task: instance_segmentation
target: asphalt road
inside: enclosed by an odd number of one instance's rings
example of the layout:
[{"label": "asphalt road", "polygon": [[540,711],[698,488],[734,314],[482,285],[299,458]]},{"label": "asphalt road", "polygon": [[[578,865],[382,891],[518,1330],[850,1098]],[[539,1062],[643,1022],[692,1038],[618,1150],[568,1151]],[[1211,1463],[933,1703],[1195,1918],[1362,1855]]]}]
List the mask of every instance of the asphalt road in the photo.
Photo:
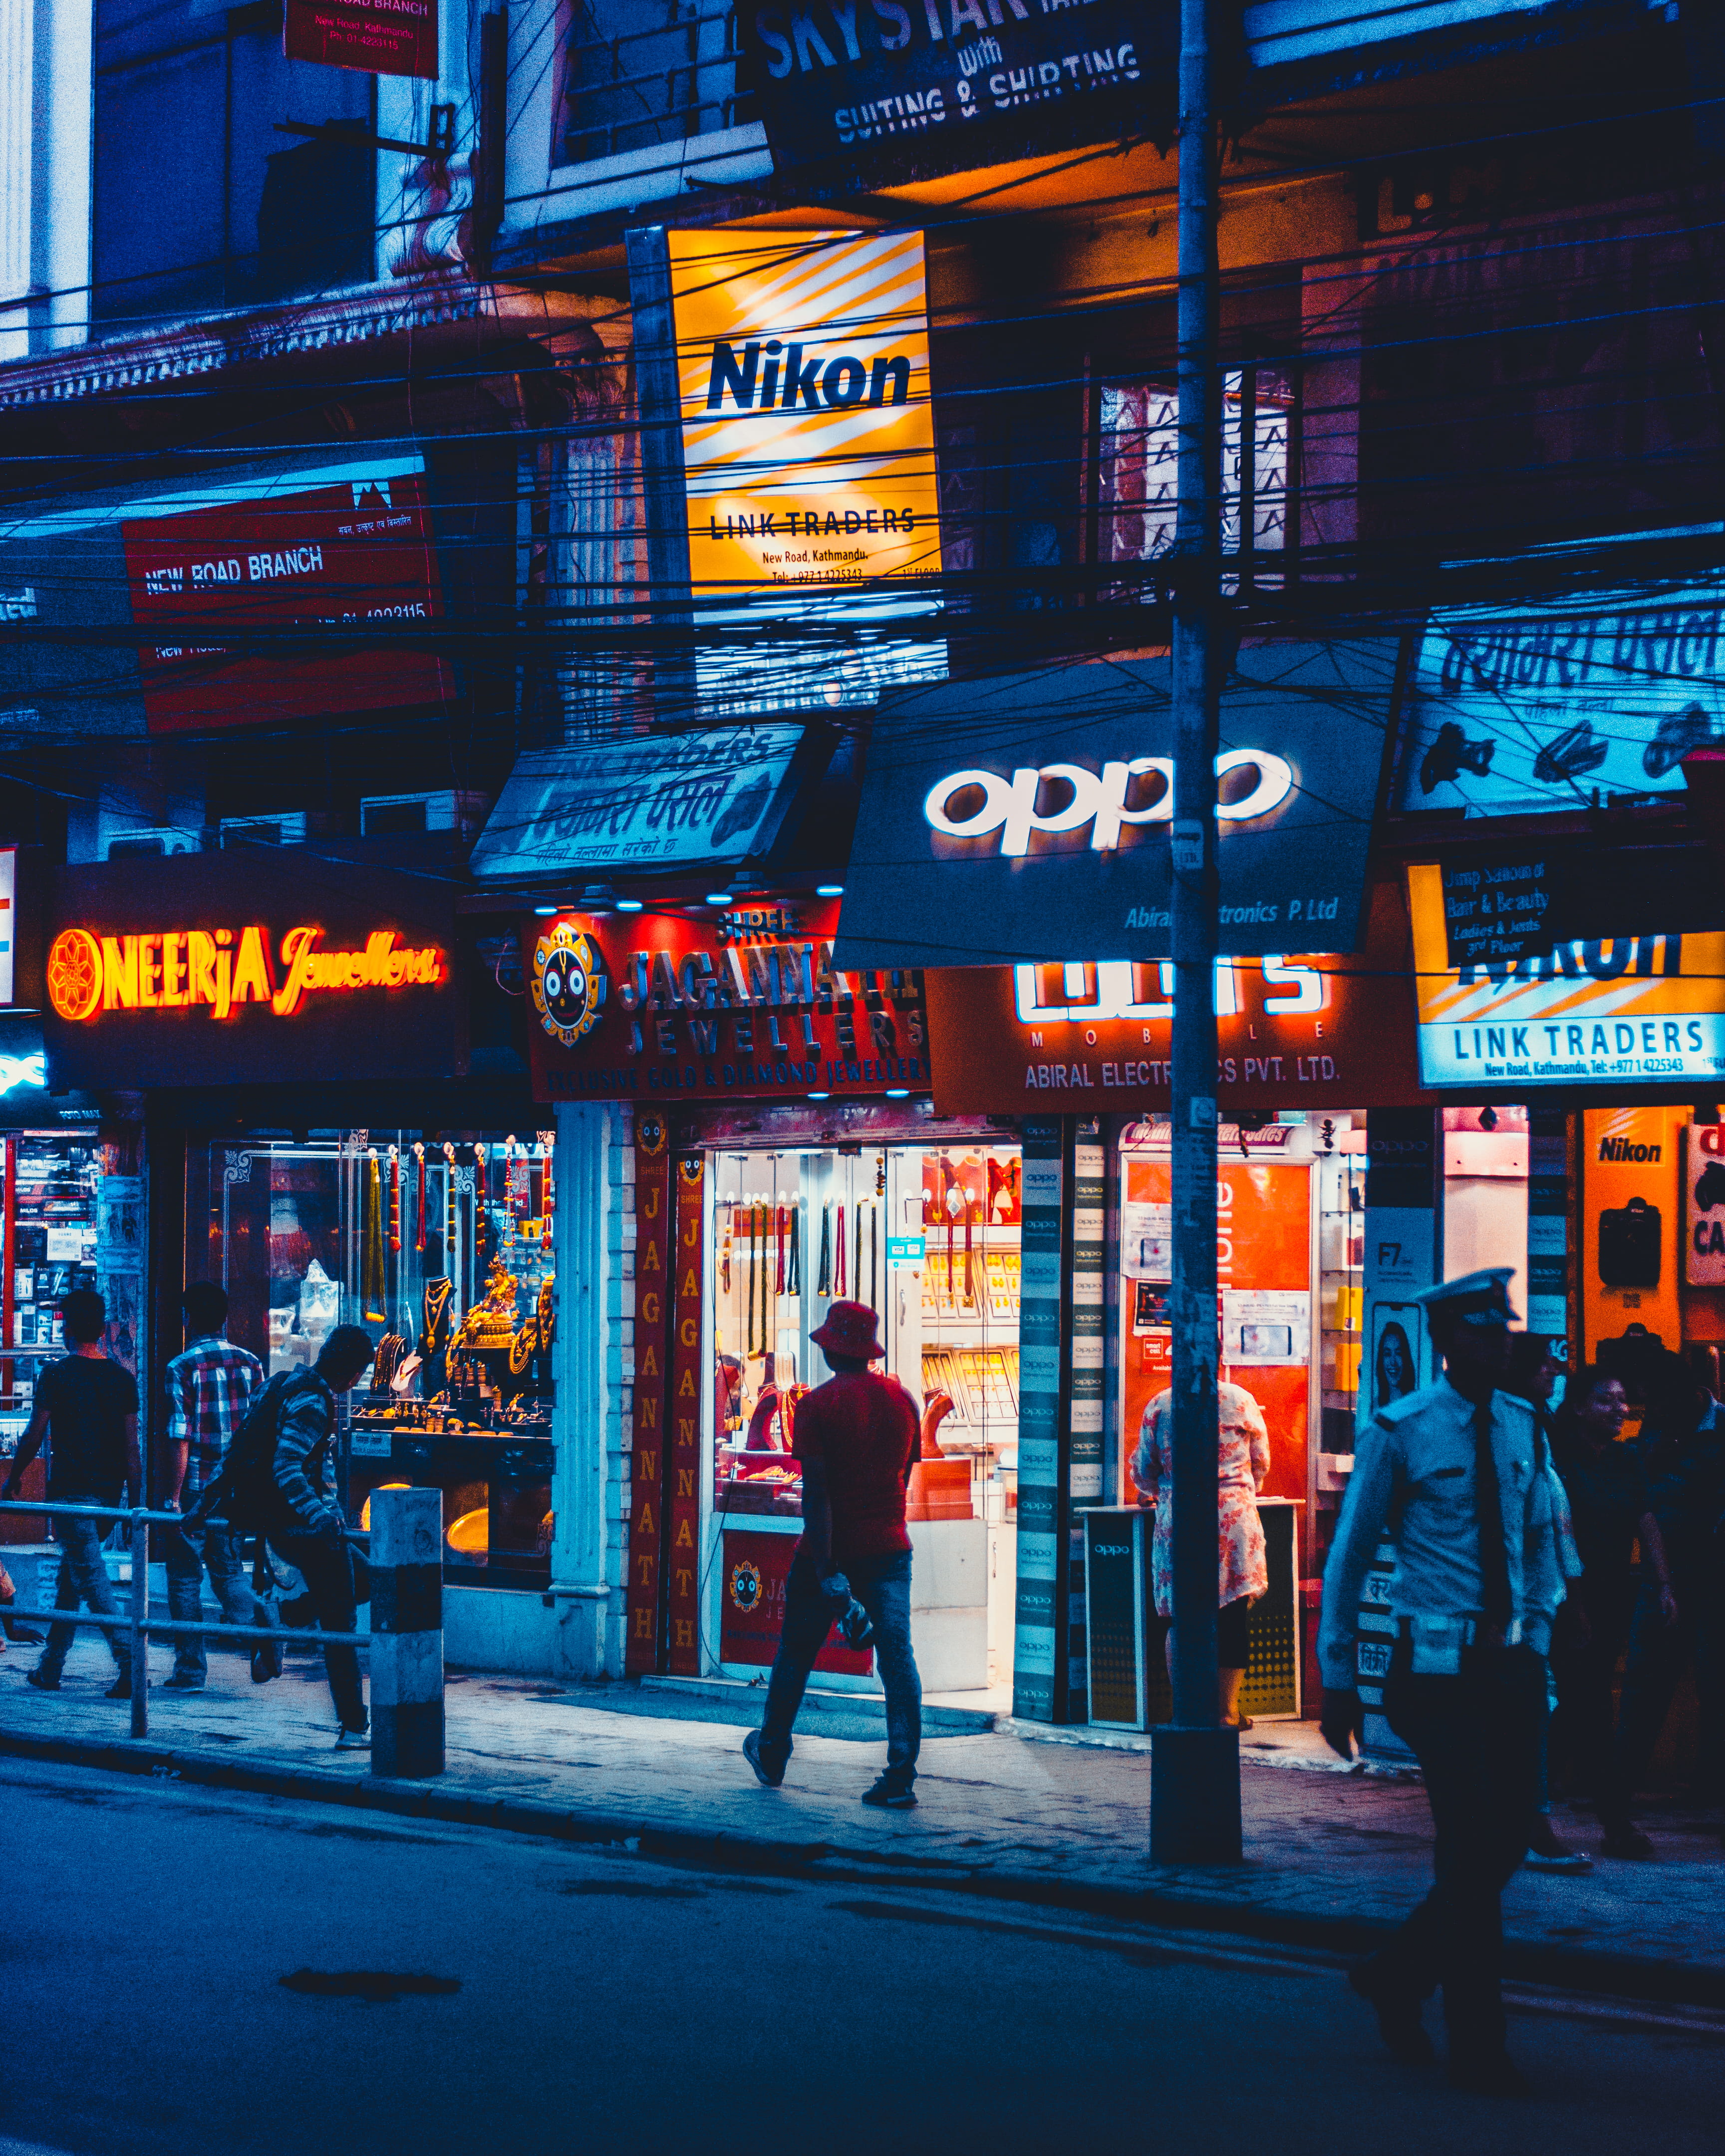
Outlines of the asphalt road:
[{"label": "asphalt road", "polygon": [[1615,2156],[1656,2143],[1661,2156],[1717,2155],[1725,2030],[1553,1999],[1515,2015],[1512,2042],[1541,2094],[1514,2105],[1464,2097],[1381,2056],[1368,2016],[1324,1958],[920,1889],[723,1876],[522,1838],[9,1761],[0,1762],[0,2156],[42,2150],[75,2156],[326,2156],[729,2151],[944,2156],[1029,2149],[1310,2152],[1485,2156]]}]

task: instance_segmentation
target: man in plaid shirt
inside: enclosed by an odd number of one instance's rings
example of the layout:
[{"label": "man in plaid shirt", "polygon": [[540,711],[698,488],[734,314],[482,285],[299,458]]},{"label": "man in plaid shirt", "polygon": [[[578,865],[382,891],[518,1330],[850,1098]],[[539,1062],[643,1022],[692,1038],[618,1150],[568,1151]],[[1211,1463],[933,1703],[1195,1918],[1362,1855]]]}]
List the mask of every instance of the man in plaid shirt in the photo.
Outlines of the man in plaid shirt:
[{"label": "man in plaid shirt", "polygon": [[[228,1306],[225,1291],[210,1282],[195,1282],[187,1286],[182,1301],[188,1346],[167,1366],[168,1489],[165,1502],[170,1511],[193,1503],[218,1472],[230,1445],[265,1380],[259,1360],[223,1337]],[[244,1578],[239,1539],[226,1522],[213,1518],[196,1529],[180,1529],[171,1537],[165,1553],[169,1609],[176,1622],[197,1622],[202,1615],[202,1578],[206,1567],[226,1623],[269,1625],[273,1614],[258,1600]],[[203,1688],[208,1660],[203,1637],[177,1638],[175,1670],[162,1688],[186,1692]],[[260,1682],[280,1673],[280,1649],[265,1642],[252,1656],[252,1677]]]}]

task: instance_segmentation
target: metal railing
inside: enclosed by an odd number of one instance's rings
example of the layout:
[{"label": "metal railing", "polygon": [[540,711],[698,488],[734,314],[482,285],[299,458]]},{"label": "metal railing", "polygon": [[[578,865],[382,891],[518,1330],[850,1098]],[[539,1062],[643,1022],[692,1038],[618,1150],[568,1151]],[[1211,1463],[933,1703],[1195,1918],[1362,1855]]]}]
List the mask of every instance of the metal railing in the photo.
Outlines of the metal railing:
[{"label": "metal railing", "polygon": [[259,1627],[228,1625],[219,1619],[197,1622],[151,1618],[149,1612],[148,1531],[152,1525],[181,1529],[185,1522],[180,1512],[21,1499],[0,1501],[0,1514],[83,1518],[129,1523],[131,1568],[129,1614],[120,1616],[77,1609],[25,1606],[14,1602],[5,1606],[9,1620],[89,1626],[106,1632],[125,1631],[129,1635],[131,1666],[130,1735],[136,1739],[148,1736],[147,1642],[151,1638],[172,1640],[218,1635],[223,1642],[259,1644],[272,1641],[371,1647],[372,1635],[330,1631],[313,1627]]},{"label": "metal railing", "polygon": [[577,165],[735,126],[754,114],[753,93],[737,84],[737,38],[735,8],[683,10],[674,0],[664,23],[609,36],[580,36],[581,28],[598,28],[593,8],[576,9],[573,35],[564,49],[559,162]]}]

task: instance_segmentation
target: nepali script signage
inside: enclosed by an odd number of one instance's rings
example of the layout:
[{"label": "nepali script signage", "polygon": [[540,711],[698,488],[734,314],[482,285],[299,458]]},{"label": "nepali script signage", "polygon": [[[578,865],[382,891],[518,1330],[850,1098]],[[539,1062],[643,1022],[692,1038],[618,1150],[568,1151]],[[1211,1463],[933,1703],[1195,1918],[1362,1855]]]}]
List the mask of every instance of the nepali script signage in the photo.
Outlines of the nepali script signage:
[{"label": "nepali script signage", "polygon": [[835,902],[738,908],[707,921],[645,912],[633,916],[569,914],[526,922],[521,941],[531,1014],[531,1065],[536,1100],[795,1098],[927,1091],[929,1077],[922,976],[916,972],[855,973],[833,966]]},{"label": "nepali script signage", "polygon": [[45,972],[45,1030],[55,1082],[87,1088],[323,1079],[453,1071],[455,1042],[451,908],[408,884],[323,862],[293,863],[226,853],[64,870],[55,880]]},{"label": "nepali script signage", "polygon": [[1147,6],[1122,0],[863,0],[861,6],[822,0],[811,6],[744,3],[737,21],[778,168],[847,158],[849,162],[956,170],[1027,150],[1050,149],[1137,131],[1153,85],[1165,92],[1175,67],[1179,9],[1171,0]]},{"label": "nepali script signage", "polygon": [[1435,863],[1410,865],[1407,872],[1415,967],[1421,1082],[1428,1087],[1495,1088],[1520,1085],[1655,1085],[1717,1081],[1725,1071],[1725,934],[1669,932],[1557,942],[1522,958],[1450,965],[1442,871]]},{"label": "nepali script signage", "polygon": [[807,731],[801,724],[707,728],[685,737],[659,735],[592,747],[567,746],[521,756],[471,858],[476,875],[514,877],[616,869],[681,868],[760,858],[770,849],[797,785],[792,767]]},{"label": "nepali script signage", "polygon": [[1397,798],[1403,811],[1445,810],[1476,817],[1571,810],[1600,797],[1683,794],[1685,754],[1725,742],[1722,583],[1677,587],[1643,586],[1590,596],[1558,608],[1434,612],[1409,683],[1409,715]]}]

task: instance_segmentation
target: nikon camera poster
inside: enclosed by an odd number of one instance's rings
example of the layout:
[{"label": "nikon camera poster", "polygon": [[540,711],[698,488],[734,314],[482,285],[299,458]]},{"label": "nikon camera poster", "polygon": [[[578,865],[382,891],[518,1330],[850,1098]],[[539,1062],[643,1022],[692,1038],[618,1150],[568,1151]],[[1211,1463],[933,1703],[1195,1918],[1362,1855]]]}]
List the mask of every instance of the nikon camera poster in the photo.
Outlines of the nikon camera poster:
[{"label": "nikon camera poster", "polygon": [[737,18],[778,167],[839,159],[855,164],[951,172],[1003,157],[1102,141],[1134,131],[1153,88],[1166,95],[1175,70],[1179,9],[1169,0],[1148,7],[1121,0],[818,0],[811,6],[744,3]]},{"label": "nikon camera poster", "polygon": [[880,581],[938,575],[942,567],[931,398],[923,244],[920,233],[877,235],[730,230],[672,232],[669,236],[680,372],[693,593],[699,620],[752,620],[763,613],[789,628],[799,614],[855,623],[860,634],[849,649],[793,639],[701,655],[700,688],[709,708],[774,710],[872,701],[882,685],[945,675],[944,646],[870,645],[869,619],[915,607],[915,593],[881,593]]}]

